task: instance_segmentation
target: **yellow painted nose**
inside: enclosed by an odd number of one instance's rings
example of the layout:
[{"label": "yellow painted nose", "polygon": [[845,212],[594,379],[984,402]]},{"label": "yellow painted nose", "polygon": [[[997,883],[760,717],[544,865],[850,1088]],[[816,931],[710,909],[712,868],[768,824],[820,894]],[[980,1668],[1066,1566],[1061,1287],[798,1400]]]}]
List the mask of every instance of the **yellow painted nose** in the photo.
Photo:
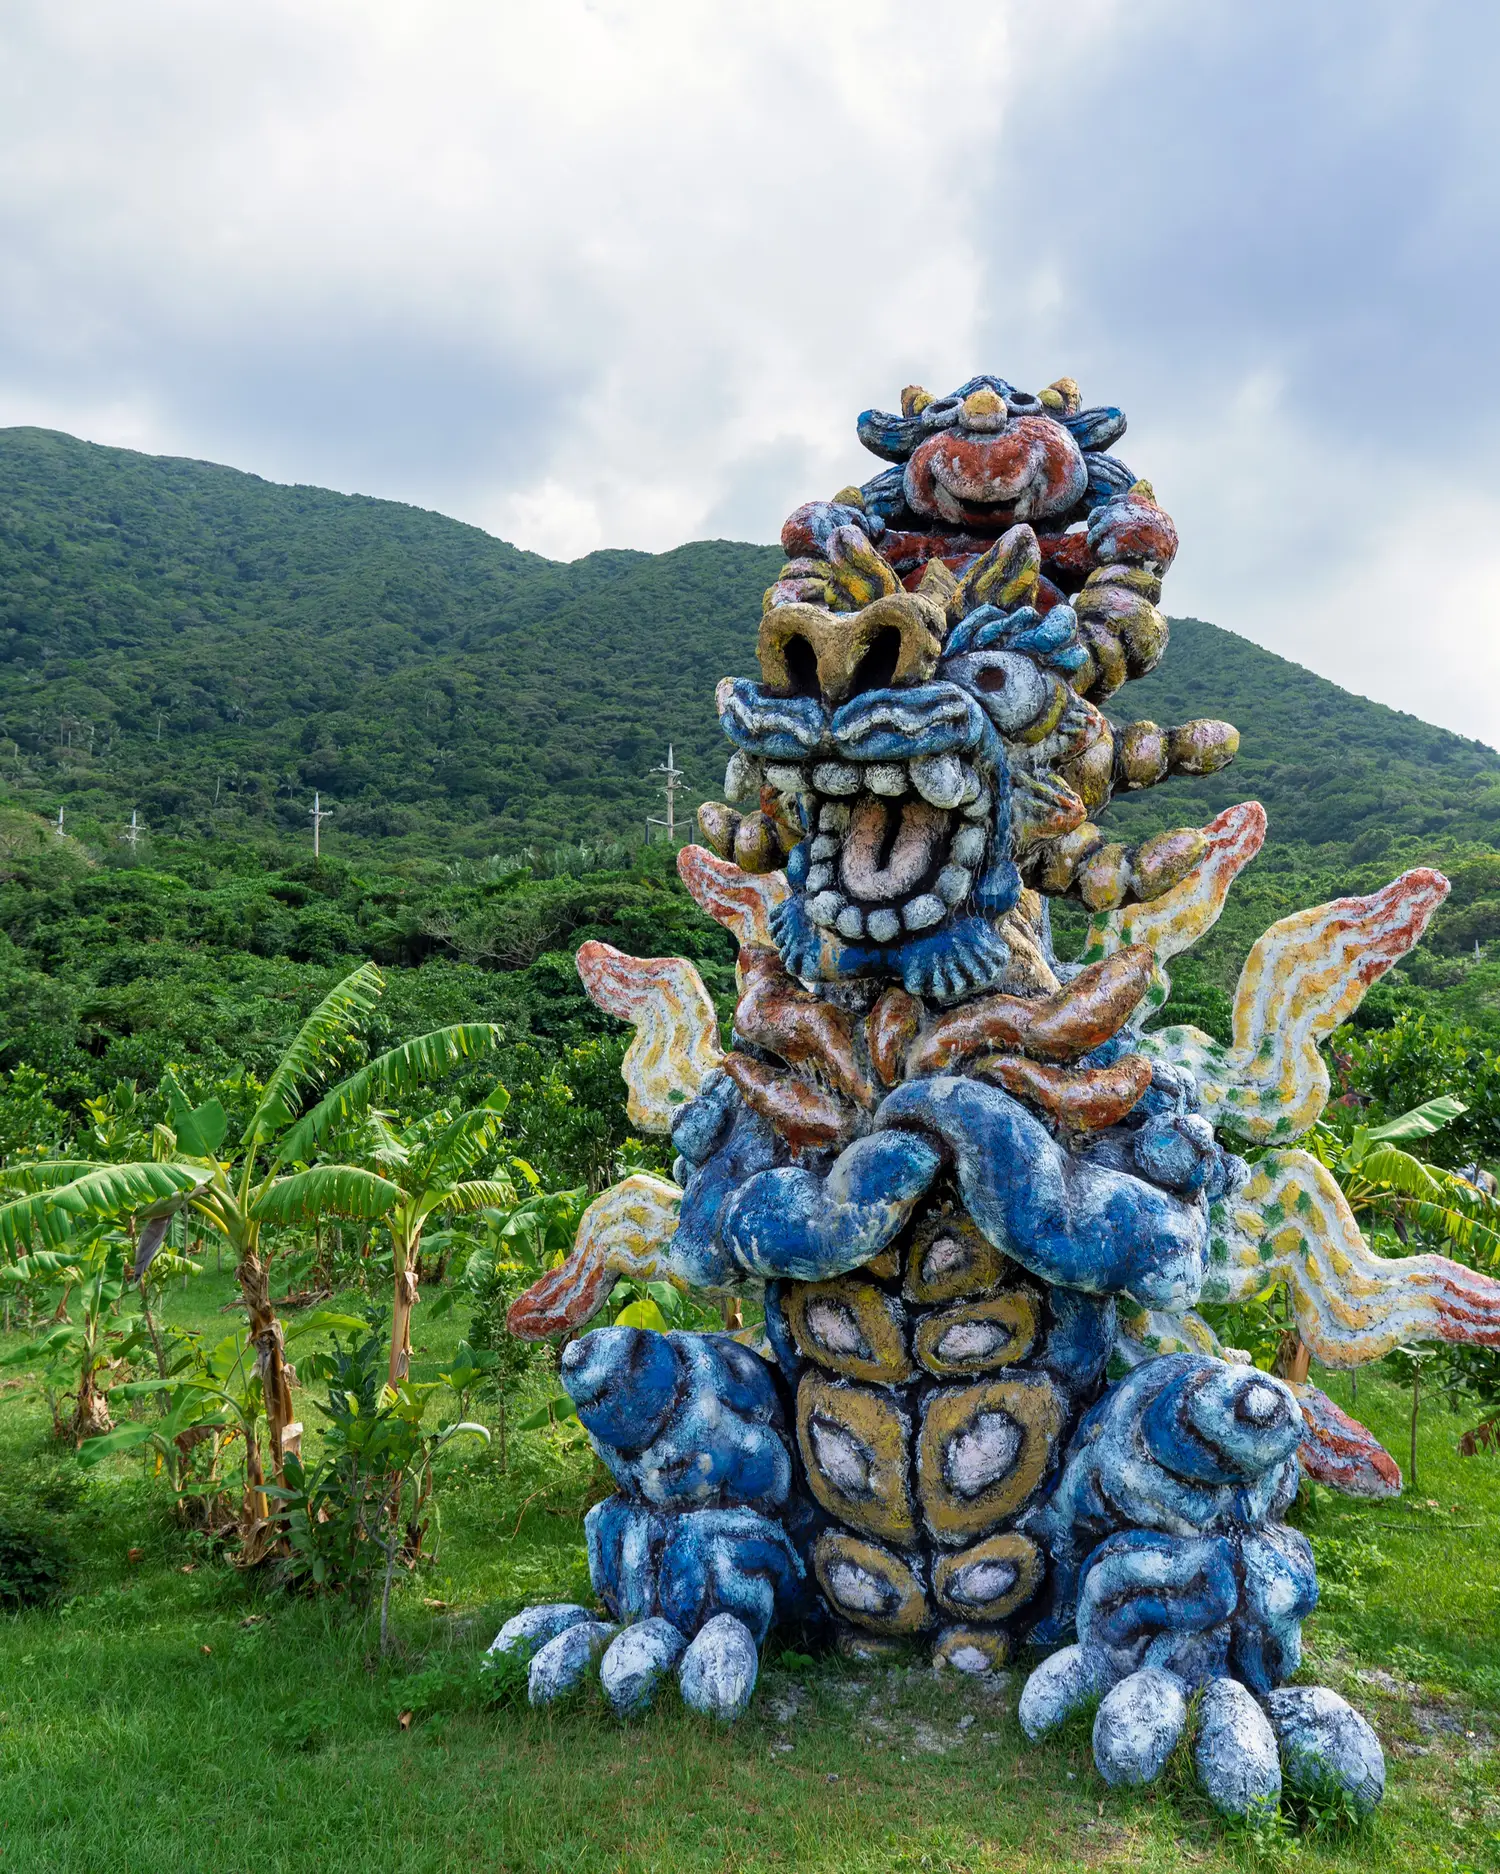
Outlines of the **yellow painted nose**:
[{"label": "yellow painted nose", "polygon": [[999,394],[989,387],[981,387],[965,397],[962,409],[962,421],[965,428],[991,432],[1002,428],[1006,420],[1006,406]]},{"label": "yellow painted nose", "polygon": [[802,603],[775,608],[762,616],[758,648],[762,677],[768,688],[786,694],[818,695],[832,707],[865,690],[923,682],[933,674],[941,649],[945,621],[941,609],[923,596],[902,592],[882,597],[856,613],[840,614]]}]

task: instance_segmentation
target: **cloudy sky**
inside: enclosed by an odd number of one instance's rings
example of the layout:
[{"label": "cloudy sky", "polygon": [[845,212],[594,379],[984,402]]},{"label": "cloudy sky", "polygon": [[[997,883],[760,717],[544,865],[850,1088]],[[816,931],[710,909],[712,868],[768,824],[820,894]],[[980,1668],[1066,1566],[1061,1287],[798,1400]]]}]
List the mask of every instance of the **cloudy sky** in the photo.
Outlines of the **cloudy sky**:
[{"label": "cloudy sky", "polygon": [[876,0],[256,0],[9,0],[0,15],[0,424],[29,424],[433,507],[558,558],[620,544],[657,549],[709,534],[770,541],[790,507],[874,470],[852,436],[854,414],[917,381],[940,393],[978,370],[1036,389],[1064,373],[1131,415],[1122,454],[1176,515],[1184,541],[1167,604],[1236,629],[1364,693],[1500,744],[1500,366],[1500,173],[1491,121],[1500,68],[1500,7],[1478,0],[930,0],[922,7]]}]

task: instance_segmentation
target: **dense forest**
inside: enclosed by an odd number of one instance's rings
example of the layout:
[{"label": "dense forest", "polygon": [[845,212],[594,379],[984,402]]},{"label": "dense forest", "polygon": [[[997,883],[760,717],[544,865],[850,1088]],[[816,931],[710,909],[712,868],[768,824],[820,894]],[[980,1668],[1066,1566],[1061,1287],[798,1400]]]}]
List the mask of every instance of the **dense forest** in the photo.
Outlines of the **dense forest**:
[{"label": "dense forest", "polygon": [[[60,1137],[90,1094],[123,1078],[153,1088],[170,1062],[213,1085],[238,1068],[264,1074],[313,1000],[345,969],[373,957],[390,978],[372,1043],[437,1022],[486,1018],[503,1024],[510,1082],[553,1092],[572,1074],[601,1136],[619,1134],[609,1056],[620,1036],[581,994],[570,956],[591,935],[638,953],[691,954],[722,1001],[733,985],[730,941],[682,893],[667,848],[639,837],[656,792],[648,771],[674,739],[690,805],[717,792],[724,750],[711,705],[717,677],[752,667],[760,591],[779,563],[776,549],[709,541],[660,555],[608,551],[557,565],[440,516],[396,504],[271,483],[226,468],[99,447],[49,432],[19,428],[0,438],[0,892],[0,1072],[11,1075],[9,1130],[25,1129],[43,1087]],[[1424,946],[1374,992],[1361,1019],[1378,1027],[1404,1017],[1456,1024],[1481,1048],[1500,1032],[1500,770],[1495,751],[1348,693],[1226,631],[1183,618],[1163,666],[1116,699],[1120,716],[1228,715],[1243,731],[1241,758],[1225,773],[1115,802],[1111,817],[1127,836],[1203,818],[1250,796],[1268,804],[1273,835],[1210,938],[1179,965],[1169,1017],[1228,1033],[1232,989],[1250,942],[1279,916],[1426,862],[1447,870],[1455,889]],[[335,808],[315,862],[306,818],[314,788]],[[1076,941],[1083,922],[1063,909],[1060,941]]]},{"label": "dense forest", "polygon": [[[401,504],[271,483],[227,468],[97,446],[38,429],[0,431],[0,781],[15,800],[108,845],[135,811],[150,833],[194,839],[292,835],[306,828],[315,788],[335,810],[327,832],[336,851],[480,857],[637,837],[661,799],[648,773],[674,744],[691,805],[718,792],[725,754],[711,704],[718,677],[752,670],[761,593],[781,561],[777,548],[703,541],[660,555],[608,550],[562,565],[519,551],[473,527]],[[1118,805],[1117,822],[1133,831],[1202,818],[1234,799],[1261,798],[1271,816],[1272,842],[1338,843],[1371,860],[1402,835],[1494,844],[1500,831],[1500,758],[1493,750],[1351,694],[1227,631],[1184,618],[1163,667],[1116,698],[1117,715],[1172,721],[1208,714],[1232,719],[1243,732],[1241,759],[1229,772]]]}]

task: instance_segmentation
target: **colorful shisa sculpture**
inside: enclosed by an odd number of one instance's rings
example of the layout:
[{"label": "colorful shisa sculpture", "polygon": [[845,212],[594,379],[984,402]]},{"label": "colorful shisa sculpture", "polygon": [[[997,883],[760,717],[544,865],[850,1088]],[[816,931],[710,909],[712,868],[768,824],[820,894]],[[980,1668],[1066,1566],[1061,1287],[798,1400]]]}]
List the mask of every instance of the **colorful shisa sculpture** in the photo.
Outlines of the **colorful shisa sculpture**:
[{"label": "colorful shisa sculpture", "polygon": [[[859,437],[890,468],[787,520],[788,564],[764,600],[758,680],[720,684],[728,801],[701,809],[705,845],[679,857],[687,889],[740,943],[732,1047],[722,1050],[712,1001],[692,965],[584,945],[578,965],[594,1000],[636,1028],[624,1065],[633,1123],[672,1134],[675,1177],[629,1176],[589,1207],[572,1256],[515,1304],[510,1328],[533,1339],[579,1330],[625,1276],[715,1294],[760,1287],[765,1325],[737,1338],[606,1326],[566,1346],[561,1378],[619,1492],[588,1515],[590,1575],[607,1620],[574,1605],[531,1608],[495,1644],[529,1652],[532,1699],[545,1702],[595,1669],[620,1712],[638,1711],[673,1672],[688,1704],[729,1719],[745,1708],[772,1624],[831,1629],[856,1644],[924,1637],[935,1662],[967,1673],[996,1670],[1027,1644],[1053,1648],[1026,1680],[1019,1717],[1034,1737],[1096,1698],[1095,1761],[1112,1784],[1150,1781],[1177,1742],[1200,1690],[1194,1753],[1205,1788],[1229,1812],[1276,1800],[1283,1779],[1336,1778],[1365,1806],[1383,1793],[1384,1759],[1371,1727],[1333,1691],[1289,1686],[1317,1590],[1309,1543],[1282,1520],[1302,1473],[1364,1495],[1400,1489],[1395,1463],[1320,1391],[1274,1378],[1221,1347],[1194,1307],[1288,1287],[1302,1340],[1329,1366],[1356,1366],[1413,1337],[1500,1341],[1500,1286],[1442,1258],[1373,1256],[1329,1173],[1291,1143],[1319,1117],[1330,1087],[1318,1044],[1419,936],[1448,888],[1431,870],[1282,921],[1252,951],[1237,991],[1231,1045],[1187,1027],[1144,1029],[1169,996],[1169,961],[1207,932],[1266,829],[1256,804],[1126,847],[1096,825],[1114,793],[1224,767],[1239,741],[1226,722],[1118,722],[1099,706],[1161,659],[1169,633],[1157,603],[1178,539],[1150,488],[1107,451],[1126,428],[1119,410],[1085,408],[1071,379],[1033,395],[984,376],[939,399],[908,389],[899,413],[861,416]],[[1065,895],[1093,914],[1079,961],[1054,954],[1047,901]],[[1231,1146],[1266,1146],[1253,1169]]]}]

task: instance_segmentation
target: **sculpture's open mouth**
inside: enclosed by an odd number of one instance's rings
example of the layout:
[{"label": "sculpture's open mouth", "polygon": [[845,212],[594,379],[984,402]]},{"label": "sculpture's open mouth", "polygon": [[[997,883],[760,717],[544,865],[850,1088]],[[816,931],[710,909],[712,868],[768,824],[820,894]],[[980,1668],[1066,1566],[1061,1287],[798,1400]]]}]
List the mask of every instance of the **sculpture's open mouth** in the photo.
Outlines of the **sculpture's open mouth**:
[{"label": "sculpture's open mouth", "polygon": [[805,779],[811,836],[803,885],[810,921],[850,942],[894,943],[902,934],[928,933],[969,898],[987,850],[994,798],[978,770],[954,755],[928,759],[861,764],[826,761],[812,766]]},{"label": "sculpture's open mouth", "polygon": [[1013,904],[1019,884],[996,829],[1009,827],[1008,772],[1000,739],[974,695],[946,681],[861,693],[830,712],[819,698],[779,694],[743,679],[720,686],[720,719],[738,750],[725,784],[732,798],[748,800],[768,788],[786,802],[785,821],[804,830],[784,865],[794,895],[772,920],[786,965],[805,980],[828,980],[898,968],[911,992],[944,998],[990,983],[1003,968],[1006,952],[985,921]]}]

